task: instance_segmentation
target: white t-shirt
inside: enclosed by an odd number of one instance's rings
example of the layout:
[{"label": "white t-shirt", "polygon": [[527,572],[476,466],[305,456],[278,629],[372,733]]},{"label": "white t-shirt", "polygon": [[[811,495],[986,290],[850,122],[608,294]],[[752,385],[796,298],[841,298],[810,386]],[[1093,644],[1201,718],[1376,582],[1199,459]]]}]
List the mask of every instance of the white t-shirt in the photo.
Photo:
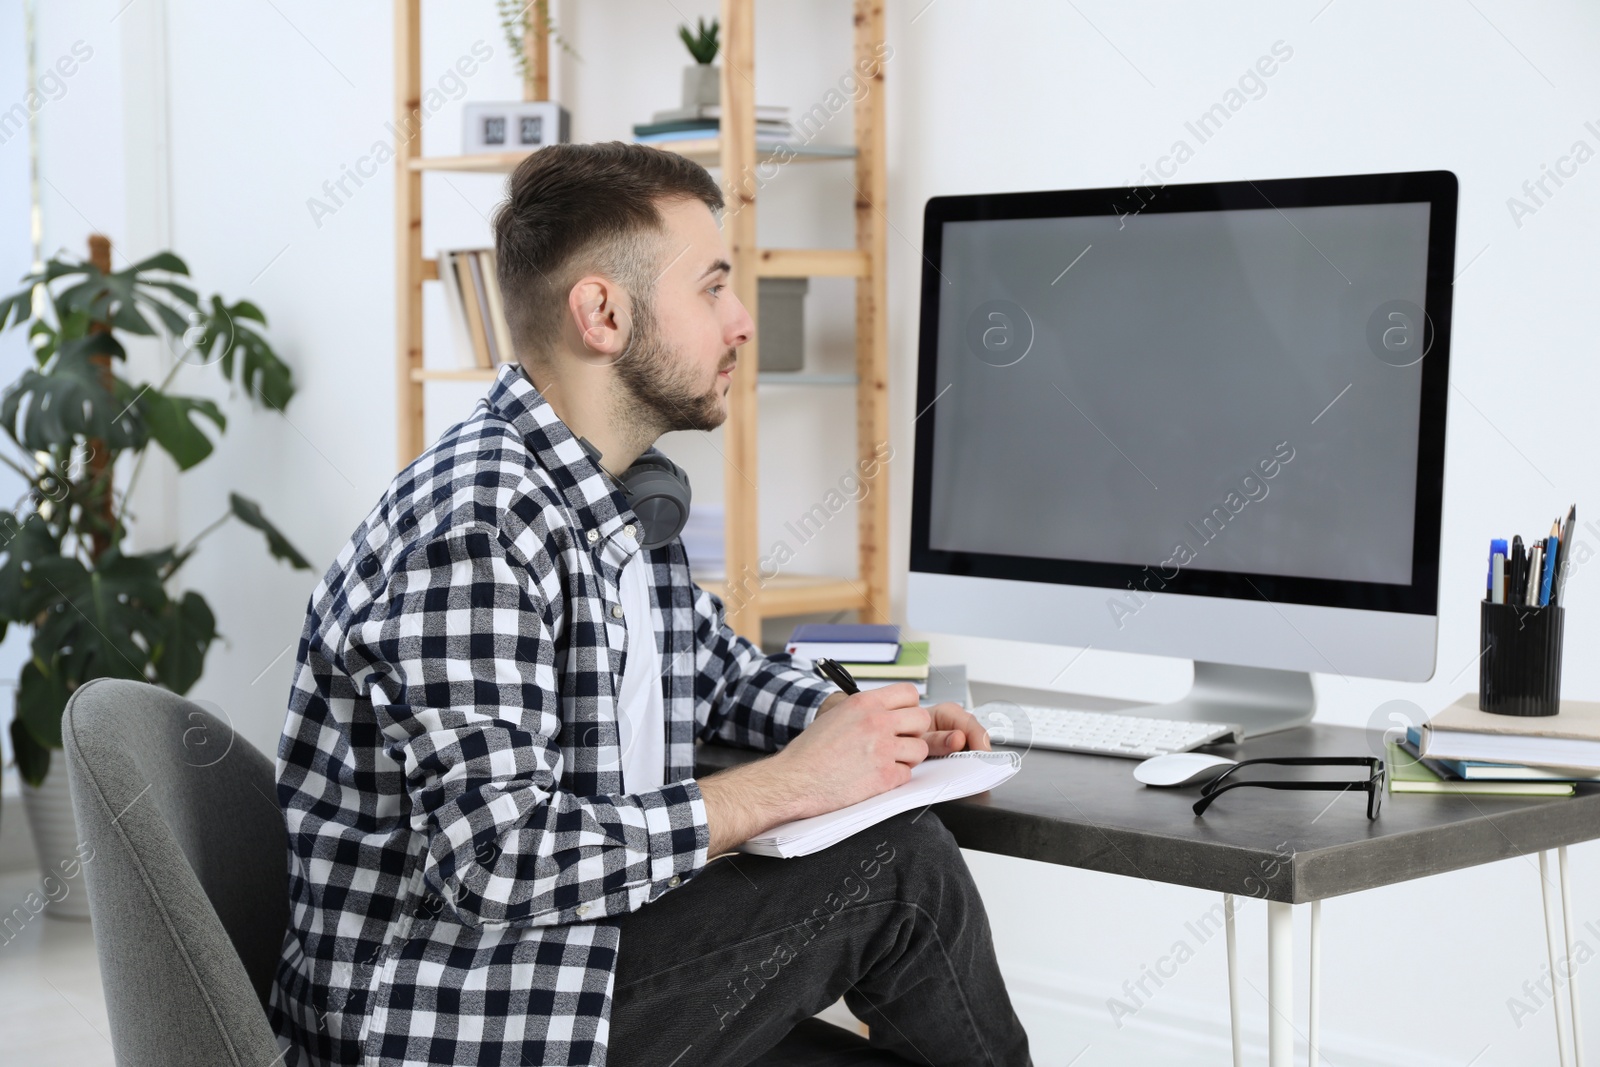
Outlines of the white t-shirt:
[{"label": "white t-shirt", "polygon": [[665,716],[661,682],[661,670],[649,590],[649,568],[645,552],[639,551],[624,565],[619,582],[619,592],[628,638],[628,649],[618,697],[618,719],[623,789],[630,794],[658,789],[665,784]]}]

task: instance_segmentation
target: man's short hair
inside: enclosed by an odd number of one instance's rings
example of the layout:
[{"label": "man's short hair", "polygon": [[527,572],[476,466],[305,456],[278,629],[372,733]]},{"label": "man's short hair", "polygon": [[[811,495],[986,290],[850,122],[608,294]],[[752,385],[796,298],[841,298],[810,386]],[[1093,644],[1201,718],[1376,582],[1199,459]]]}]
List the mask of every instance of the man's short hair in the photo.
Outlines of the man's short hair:
[{"label": "man's short hair", "polygon": [[705,168],[680,154],[644,145],[615,141],[602,143],[549,145],[532,153],[510,175],[507,198],[494,213],[497,272],[512,340],[519,356],[542,358],[558,341],[571,287],[585,274],[596,273],[618,282],[636,302],[648,305],[659,270],[665,224],[659,206],[662,201],[699,200],[718,213],[725,204],[720,190]]}]

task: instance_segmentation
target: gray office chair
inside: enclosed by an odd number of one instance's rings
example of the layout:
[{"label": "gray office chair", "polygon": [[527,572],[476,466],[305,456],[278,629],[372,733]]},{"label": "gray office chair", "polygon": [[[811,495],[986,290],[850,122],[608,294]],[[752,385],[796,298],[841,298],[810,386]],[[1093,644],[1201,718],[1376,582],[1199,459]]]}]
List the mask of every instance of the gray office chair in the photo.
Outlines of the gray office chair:
[{"label": "gray office chair", "polygon": [[[66,706],[62,737],[79,838],[94,850],[83,869],[118,1067],[267,1067],[280,1054],[264,1011],[288,919],[285,828],[275,794],[273,764],[225,723],[193,702],[159,688],[134,681],[99,679],[79,688]],[[837,1067],[905,1062],[832,1025],[815,1018],[799,1024],[783,1042],[757,1061],[758,1067]]]},{"label": "gray office chair", "polygon": [[67,704],[63,722],[63,744],[79,839],[94,850],[84,870],[116,1061],[122,1067],[265,1067],[280,1055],[264,1009],[288,920],[286,837],[270,761],[214,715],[169,691],[134,681],[99,679],[79,687]]}]

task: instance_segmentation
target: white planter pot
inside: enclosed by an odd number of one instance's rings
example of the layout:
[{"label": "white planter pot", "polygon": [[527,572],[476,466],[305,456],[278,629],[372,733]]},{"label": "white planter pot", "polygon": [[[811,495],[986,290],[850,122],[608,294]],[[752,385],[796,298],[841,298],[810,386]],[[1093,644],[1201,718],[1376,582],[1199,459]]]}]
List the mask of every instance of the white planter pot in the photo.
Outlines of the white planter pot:
[{"label": "white planter pot", "polygon": [[21,786],[22,800],[33,837],[43,883],[41,895],[47,900],[42,913],[50,918],[87,920],[90,914],[83,864],[81,860],[63,752],[52,751],[49,770],[43,783],[36,788],[23,781]]},{"label": "white planter pot", "polygon": [[683,76],[683,89],[682,108],[689,109],[704,106],[718,105],[720,101],[720,66],[716,64],[703,65],[696,63],[685,68]]}]

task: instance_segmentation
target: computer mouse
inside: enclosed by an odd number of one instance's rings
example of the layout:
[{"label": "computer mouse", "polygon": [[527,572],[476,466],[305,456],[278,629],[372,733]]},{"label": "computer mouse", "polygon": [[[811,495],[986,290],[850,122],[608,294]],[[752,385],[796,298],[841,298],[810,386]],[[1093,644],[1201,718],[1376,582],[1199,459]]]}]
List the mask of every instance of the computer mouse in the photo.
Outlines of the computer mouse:
[{"label": "computer mouse", "polygon": [[1132,771],[1136,780],[1148,786],[1165,787],[1175,787],[1205,782],[1218,776],[1238,761],[1219,756],[1195,752],[1182,752],[1156,756],[1140,762]]}]

